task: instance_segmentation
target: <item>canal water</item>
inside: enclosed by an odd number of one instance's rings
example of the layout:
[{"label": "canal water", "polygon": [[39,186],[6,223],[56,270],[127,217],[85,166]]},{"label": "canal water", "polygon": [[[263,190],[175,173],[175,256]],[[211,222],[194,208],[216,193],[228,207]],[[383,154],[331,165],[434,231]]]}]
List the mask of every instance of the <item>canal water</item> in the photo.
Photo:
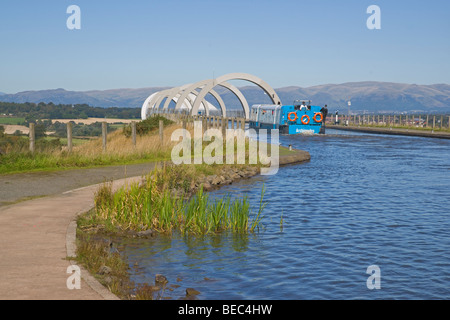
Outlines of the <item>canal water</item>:
[{"label": "canal water", "polygon": [[[309,151],[312,159],[307,163],[282,167],[275,176],[257,177],[227,186],[211,193],[212,198],[230,194],[234,197],[248,196],[256,212],[262,191],[265,187],[264,229],[249,235],[223,235],[200,237],[184,237],[175,235],[171,238],[158,237],[148,240],[129,240],[122,245],[132,269],[132,280],[138,283],[154,283],[155,274],[164,274],[170,282],[162,296],[175,299],[185,296],[185,288],[194,288],[201,292],[197,299],[268,299],[285,300],[308,299],[450,299],[450,140],[366,134],[329,130],[325,136],[280,136],[282,145]],[[368,267],[376,265],[380,271],[380,289],[368,290]]]}]

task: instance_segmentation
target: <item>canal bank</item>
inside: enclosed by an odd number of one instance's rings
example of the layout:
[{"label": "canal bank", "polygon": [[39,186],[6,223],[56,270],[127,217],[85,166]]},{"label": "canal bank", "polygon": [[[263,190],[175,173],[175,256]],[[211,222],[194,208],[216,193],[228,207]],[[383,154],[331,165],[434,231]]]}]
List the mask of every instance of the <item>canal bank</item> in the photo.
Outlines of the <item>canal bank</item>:
[{"label": "canal bank", "polygon": [[[121,245],[132,267],[132,280],[138,283],[152,283],[156,274],[163,274],[170,283],[183,286],[166,293],[176,298],[184,293],[182,288],[191,287],[202,293],[197,297],[202,300],[255,299],[295,300],[310,299],[450,299],[448,287],[450,272],[447,267],[450,257],[447,249],[450,245],[448,235],[450,216],[448,211],[450,182],[448,175],[450,169],[449,140],[389,135],[378,135],[329,129],[326,135],[308,136],[280,136],[280,143],[310,152],[312,160],[299,165],[283,167],[275,176],[259,176],[224,186],[209,193],[211,199],[220,199],[229,194],[236,198],[248,196],[252,206],[257,208],[262,186],[266,190],[264,198],[269,200],[264,211],[266,228],[257,234],[243,235],[219,235],[204,237],[191,237],[175,236],[168,238],[133,239]],[[368,267],[375,265],[381,268],[381,290],[368,290]]]},{"label": "canal bank", "polygon": [[334,129],[339,130],[359,132],[377,134],[397,135],[410,136],[422,137],[444,139],[450,139],[450,132],[445,132],[436,130],[436,131],[419,130],[411,129],[403,129],[392,127],[385,128],[379,127],[350,126],[334,125],[327,125],[326,128],[329,129]]},{"label": "canal bank", "polygon": [[[0,208],[0,240],[2,244],[0,251],[1,260],[0,267],[0,299],[15,300],[23,299],[36,300],[114,299],[118,298],[103,291],[98,282],[82,270],[82,277],[81,290],[68,290],[67,285],[68,276],[67,269],[71,264],[67,257],[72,257],[76,249],[74,245],[76,229],[74,221],[79,214],[89,211],[94,207],[94,194],[100,185],[94,185],[73,190],[66,190],[67,186],[61,190],[51,190],[52,195],[41,198],[4,206]],[[289,154],[280,156],[282,164],[303,162],[310,159],[309,153],[300,152],[295,156]],[[22,175],[20,184],[14,189],[15,184],[9,184],[9,192],[20,194],[22,186],[27,183],[26,178],[30,183],[36,180],[34,175]],[[139,181],[143,176],[138,176],[113,182],[116,188],[132,181]],[[79,179],[84,173],[91,176],[93,171],[80,169],[76,171]],[[138,170],[144,169],[140,166]]]},{"label": "canal bank", "polygon": [[[197,218],[192,216],[192,213],[186,213],[189,218],[186,226],[177,226],[184,218],[174,215],[178,210],[176,206],[168,210],[173,210],[171,218],[167,217],[161,212],[156,216],[146,220],[141,217],[148,216],[148,210],[167,211],[166,207],[159,209],[158,200],[148,208],[143,207],[138,217],[133,215],[134,204],[127,210],[129,198],[138,197],[142,202],[135,204],[142,207],[146,203],[157,197],[159,187],[157,181],[164,177],[155,170],[152,174],[141,180],[140,185],[144,194],[153,194],[148,198],[143,198],[129,189],[131,193],[117,199],[121,203],[119,215],[124,215],[128,217],[124,222],[119,216],[104,220],[103,207],[96,206],[96,209],[82,216],[78,223],[79,239],[86,239],[95,246],[100,245],[104,247],[106,242],[117,248],[128,239],[147,239],[144,241],[150,241],[156,238],[171,238],[173,234],[181,233],[191,237],[200,237],[213,234],[232,233],[240,234],[253,233],[255,226],[259,231],[259,214],[255,216],[248,214],[245,205],[234,202],[229,202],[226,197],[221,200],[222,205],[210,204],[200,210],[204,213],[199,216],[215,216],[213,229],[208,226],[212,220],[202,220],[197,228]],[[163,197],[186,198],[187,204],[183,211],[188,210],[193,204],[202,208],[205,204],[202,199],[206,199],[200,191],[194,199],[190,198],[202,187],[206,191],[218,190],[224,186],[230,185],[245,180],[251,182],[251,178],[259,174],[259,168],[252,166],[239,166],[235,168],[227,166],[219,166],[219,171],[215,170],[213,175],[203,176],[201,168],[195,179],[180,166],[171,166],[160,169],[161,173],[168,174],[164,180],[173,180],[173,175],[181,177],[179,173],[188,173],[185,177],[188,177],[190,188],[181,190],[173,186],[164,186],[161,191],[170,193]],[[131,281],[125,275],[122,279],[111,275],[119,272],[105,264],[98,268],[89,270],[107,287],[118,287],[110,284],[121,284],[119,289],[115,291],[123,299],[160,299],[166,290],[170,291],[183,285],[171,283],[168,287],[158,279],[165,279],[163,270],[155,276],[154,282],[143,283],[133,286]],[[287,153],[285,149],[279,160],[280,166],[308,162],[311,158],[308,152],[300,150],[292,150]],[[197,290],[190,288],[184,288],[183,294],[177,298],[186,299],[195,298]],[[241,230],[240,225],[242,220],[238,216],[250,218]],[[93,260],[98,261],[103,252],[97,257],[94,251]],[[82,240],[79,244],[83,247],[90,245]],[[174,220],[174,225],[167,228],[169,220]],[[103,271],[105,268],[109,271],[105,278]],[[152,180],[150,190],[147,179]],[[108,206],[107,212],[116,209]],[[215,224],[219,220],[225,221],[223,223]],[[138,267],[137,263],[133,265],[133,269]],[[154,221],[161,220],[163,224]],[[94,202],[99,203],[98,197]],[[227,212],[227,207],[232,211]],[[179,185],[185,185],[184,181]],[[236,212],[236,206],[240,207]]]}]

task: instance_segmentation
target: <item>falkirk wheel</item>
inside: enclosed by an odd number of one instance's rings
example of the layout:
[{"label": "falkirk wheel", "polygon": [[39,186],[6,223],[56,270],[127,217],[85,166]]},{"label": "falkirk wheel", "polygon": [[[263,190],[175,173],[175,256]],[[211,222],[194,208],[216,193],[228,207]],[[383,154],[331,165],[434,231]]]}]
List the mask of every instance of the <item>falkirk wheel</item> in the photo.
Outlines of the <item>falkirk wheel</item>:
[{"label": "falkirk wheel", "polygon": [[[249,119],[250,113],[250,109],[247,101],[245,97],[239,89],[228,82],[232,80],[242,80],[250,82],[260,87],[270,98],[273,104],[281,104],[281,101],[274,89],[263,80],[253,75],[244,73],[232,73],[213,79],[200,81],[195,83],[185,85],[154,93],[147,98],[143,104],[141,114],[142,119],[145,120],[152,111],[157,110],[167,110],[172,100],[176,105],[174,110],[180,112],[187,111],[192,115],[198,114],[199,111],[203,111],[208,116],[212,110],[219,111],[215,106],[205,100],[206,95],[211,94],[217,101],[220,107],[220,112],[223,117],[227,117],[227,110],[225,104],[220,95],[213,89],[218,86],[228,89],[237,97],[241,104],[246,119]],[[165,99],[165,104],[161,104]]]}]

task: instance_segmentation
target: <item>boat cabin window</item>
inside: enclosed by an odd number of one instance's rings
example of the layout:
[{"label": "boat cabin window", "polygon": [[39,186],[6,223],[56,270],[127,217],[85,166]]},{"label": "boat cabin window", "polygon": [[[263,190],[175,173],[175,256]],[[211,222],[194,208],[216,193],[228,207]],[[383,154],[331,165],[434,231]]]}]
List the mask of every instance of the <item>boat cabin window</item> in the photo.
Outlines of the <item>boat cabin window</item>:
[{"label": "boat cabin window", "polygon": [[307,101],[301,101],[296,100],[294,104],[294,110],[311,110],[311,100]]}]

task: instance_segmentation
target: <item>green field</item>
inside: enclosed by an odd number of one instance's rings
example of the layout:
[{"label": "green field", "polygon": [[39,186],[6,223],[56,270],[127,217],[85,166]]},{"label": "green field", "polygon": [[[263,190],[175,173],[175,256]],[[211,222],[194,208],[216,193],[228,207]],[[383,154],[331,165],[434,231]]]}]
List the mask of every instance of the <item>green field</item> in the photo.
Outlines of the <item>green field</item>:
[{"label": "green field", "polygon": [[17,125],[22,124],[25,122],[25,118],[17,117],[0,117],[0,125],[4,124],[5,125]]},{"label": "green field", "polygon": [[107,126],[111,129],[118,130],[116,129],[121,129],[126,125],[124,124],[110,124]]},{"label": "green field", "polygon": [[[77,138],[73,138],[72,140],[73,146],[76,146],[81,145],[87,143],[92,139],[98,139],[98,137],[92,137],[90,140],[90,137],[86,137],[86,139]],[[43,138],[48,141],[50,141],[58,139],[60,140],[61,144],[67,146],[67,138],[48,137]]]}]

